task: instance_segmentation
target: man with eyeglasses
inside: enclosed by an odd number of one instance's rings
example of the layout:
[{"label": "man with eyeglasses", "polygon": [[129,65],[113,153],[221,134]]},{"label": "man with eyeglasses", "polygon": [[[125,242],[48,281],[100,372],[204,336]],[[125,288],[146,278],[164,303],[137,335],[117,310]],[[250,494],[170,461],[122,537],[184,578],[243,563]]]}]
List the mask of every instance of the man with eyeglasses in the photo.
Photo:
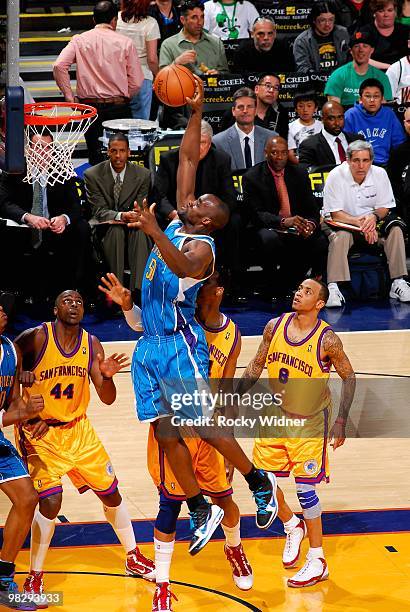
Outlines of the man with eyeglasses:
[{"label": "man with eyeglasses", "polygon": [[345,126],[346,130],[361,134],[366,140],[372,144],[374,152],[374,163],[381,166],[386,166],[389,160],[391,150],[405,141],[405,133],[400,123],[393,110],[381,104],[384,98],[384,87],[377,79],[369,78],[364,81],[360,86],[359,91],[359,102],[352,108],[347,111],[345,117]]},{"label": "man with eyeglasses", "polygon": [[349,35],[346,28],[339,25],[335,25],[336,11],[332,2],[319,2],[314,4],[311,12],[309,16],[311,27],[298,35],[294,43],[293,52],[297,69],[297,72],[306,74],[310,72],[325,71],[329,73],[336,68],[346,63],[348,58],[349,42]]},{"label": "man with eyeglasses", "polygon": [[[274,74],[262,74],[259,78],[254,90],[256,97],[256,114],[254,120],[254,124],[275,132],[287,140],[289,128],[289,116],[288,111],[283,105],[278,102],[280,87],[280,80],[278,76]],[[221,132],[234,125],[235,119],[230,108],[224,114],[221,123]]]},{"label": "man with eyeglasses", "polygon": [[270,73],[262,75],[259,79],[255,89],[257,100],[255,124],[276,132],[286,140],[288,136],[289,126],[289,117],[288,110],[278,102],[280,87],[280,80],[278,76]]},{"label": "man with eyeglasses", "polygon": [[250,39],[244,39],[234,57],[233,72],[240,74],[256,72],[258,73],[287,72],[294,70],[294,63],[292,55],[286,42],[278,41],[276,35],[276,28],[274,20],[268,17],[261,17],[256,19],[252,27]]}]

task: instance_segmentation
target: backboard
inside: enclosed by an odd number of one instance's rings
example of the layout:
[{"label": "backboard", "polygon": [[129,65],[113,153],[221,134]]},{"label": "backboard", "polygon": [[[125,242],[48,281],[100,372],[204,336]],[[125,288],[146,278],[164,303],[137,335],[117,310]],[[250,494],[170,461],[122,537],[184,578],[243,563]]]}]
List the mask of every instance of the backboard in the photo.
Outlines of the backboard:
[{"label": "backboard", "polygon": [[10,173],[20,172],[24,171],[24,93],[19,81],[19,0],[7,0],[7,13],[4,1],[0,2],[0,138],[0,169]]}]

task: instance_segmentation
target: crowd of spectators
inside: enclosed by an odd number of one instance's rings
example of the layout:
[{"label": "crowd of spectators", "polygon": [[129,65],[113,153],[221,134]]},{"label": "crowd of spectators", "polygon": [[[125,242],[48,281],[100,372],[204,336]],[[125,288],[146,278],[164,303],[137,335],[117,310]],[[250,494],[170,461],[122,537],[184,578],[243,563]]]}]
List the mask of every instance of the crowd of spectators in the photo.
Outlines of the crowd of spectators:
[{"label": "crowd of spectators", "polygon": [[[138,230],[128,230],[134,202],[156,201],[158,220],[163,228],[175,215],[177,149],[161,155],[158,168],[149,170],[131,162],[131,153],[126,132],[111,135],[106,152],[101,147],[102,122],[113,119],[161,119],[165,127],[183,128],[187,121],[186,108],[161,109],[151,87],[158,70],[174,62],[205,78],[232,74],[242,78],[242,84],[233,94],[230,108],[224,108],[216,130],[203,120],[196,188],[197,195],[209,191],[226,201],[232,213],[228,226],[216,236],[218,260],[231,277],[230,298],[245,301],[244,271],[253,263],[263,268],[262,292],[267,298],[288,293],[307,274],[328,281],[330,292],[328,307],[340,307],[345,299],[341,284],[350,281],[349,250],[383,249],[391,282],[390,298],[410,303],[405,251],[405,224],[398,215],[408,220],[410,189],[410,105],[410,0],[312,0],[308,27],[295,37],[279,35],[273,18],[248,0],[182,0],[122,0],[119,7],[110,0],[99,0],[94,7],[94,28],[73,37],[54,62],[54,78],[66,102],[78,101],[96,107],[99,117],[86,134],[90,167],[85,173],[82,197],[73,180],[54,188],[41,184],[41,178],[29,187],[23,176],[0,175],[0,216],[32,228],[19,252],[46,250],[55,254],[60,268],[56,285],[63,278],[86,292],[92,251],[97,251],[103,264],[137,292],[151,244]],[[309,173],[325,167],[323,194],[316,195]],[[299,84],[290,98],[281,98],[281,88],[289,72]],[[86,222],[79,202],[85,199],[90,211]],[[70,73],[76,64],[76,90],[71,86]],[[129,268],[130,281],[123,275]]]}]

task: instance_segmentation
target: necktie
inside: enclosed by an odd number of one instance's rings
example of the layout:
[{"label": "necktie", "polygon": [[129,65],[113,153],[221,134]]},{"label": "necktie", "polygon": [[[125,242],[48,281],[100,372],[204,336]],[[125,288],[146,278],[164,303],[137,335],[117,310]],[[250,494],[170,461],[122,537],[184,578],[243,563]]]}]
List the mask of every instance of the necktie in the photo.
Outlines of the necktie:
[{"label": "necktie", "polygon": [[32,203],[31,214],[38,216],[43,216],[43,190],[39,182],[35,181],[33,184],[33,198]]},{"label": "necktie", "polygon": [[286,218],[291,216],[291,212],[288,192],[286,184],[284,180],[284,173],[274,174],[275,182],[278,195],[279,202],[280,208],[279,212],[279,216]]},{"label": "necktie", "polygon": [[340,160],[340,163],[344,163],[342,162],[346,161],[346,154],[339,137],[336,137],[335,141],[337,144],[338,152]]},{"label": "necktie", "polygon": [[[33,196],[31,214],[38,216],[44,216],[43,205],[43,190],[40,182],[36,181],[33,184]],[[36,249],[41,245],[42,241],[42,231],[37,229],[31,229],[31,240],[33,248]]]},{"label": "necktie", "polygon": [[122,186],[122,183],[120,174],[117,174],[116,179],[114,185],[114,202],[116,207],[118,207],[119,199]]},{"label": "necktie", "polygon": [[252,167],[252,158],[251,151],[249,143],[249,138],[247,135],[244,139],[244,152],[245,164],[246,168],[248,168]]}]

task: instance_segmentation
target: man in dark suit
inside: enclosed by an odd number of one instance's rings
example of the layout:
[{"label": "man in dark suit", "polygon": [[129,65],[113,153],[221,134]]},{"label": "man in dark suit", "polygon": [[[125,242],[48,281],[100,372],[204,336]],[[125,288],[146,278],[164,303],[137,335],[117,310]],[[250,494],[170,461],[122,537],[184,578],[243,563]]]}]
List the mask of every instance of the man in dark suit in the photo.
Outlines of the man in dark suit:
[{"label": "man in dark suit", "polygon": [[213,137],[213,142],[218,150],[224,151],[230,156],[231,162],[231,169],[234,170],[249,168],[264,160],[264,151],[266,140],[277,133],[255,125],[256,109],[256,95],[254,91],[246,86],[238,90],[233,94],[232,113],[235,119],[235,124],[231,127]]},{"label": "man in dark suit", "polygon": [[[243,177],[244,207],[249,210],[251,219],[256,228],[261,246],[261,264],[265,272],[266,294],[276,292],[283,295],[290,289],[294,289],[311,267],[313,276],[320,277],[326,266],[328,241],[320,229],[319,211],[314,199],[307,175],[303,168],[288,163],[288,146],[286,140],[276,135],[268,141],[265,150],[266,160],[246,172]],[[280,264],[280,286],[272,271]]]},{"label": "man in dark suit", "polygon": [[128,138],[120,132],[111,136],[108,143],[108,154],[109,160],[102,162],[86,170],[84,175],[86,194],[91,207],[94,219],[90,222],[95,228],[97,239],[101,241],[102,246],[109,270],[115,274],[120,281],[124,284],[125,254],[128,253],[128,264],[131,272],[130,289],[141,288],[142,277],[146,262],[152,246],[149,238],[137,229],[127,227],[127,224],[138,220],[133,208],[135,200],[141,207],[144,199],[148,197],[150,182],[150,171],[138,165],[129,162],[130,152]]},{"label": "man in dark suit", "polygon": [[[230,273],[232,287],[227,288],[228,294],[234,294],[235,301],[238,301],[240,284],[242,271],[240,257],[240,241],[242,226],[242,221],[237,206],[237,192],[232,181],[231,161],[229,155],[222,150],[218,150],[212,142],[213,130],[208,122],[201,120],[200,159],[196,175],[195,192],[195,198],[207,193],[214,194],[227,204],[230,210],[230,220],[223,230],[215,233],[214,237],[216,242],[218,267],[225,267]],[[174,149],[161,155],[159,165],[155,175],[152,193],[150,200],[157,203],[156,212],[160,224],[164,229],[171,220],[176,217],[176,182],[179,159],[179,149]]]},{"label": "man in dark suit", "polygon": [[363,139],[362,135],[343,131],[344,123],[344,108],[339,102],[329,101],[324,104],[322,108],[322,117],[323,127],[321,132],[307,138],[300,144],[299,151],[299,163],[306,167],[332,165],[338,165],[346,160],[346,152],[348,144],[359,139]]},{"label": "man in dark suit", "polygon": [[[2,173],[0,177],[0,216],[22,226],[22,229],[14,227],[7,228],[6,239],[1,249],[9,249],[9,255],[4,261],[8,262],[3,272],[19,278],[22,289],[38,298],[57,293],[68,285],[84,291],[87,289],[87,266],[83,264],[90,261],[91,245],[89,225],[82,216],[81,203],[74,178],[62,184],[46,185],[43,172],[39,169],[38,176],[32,185],[24,180],[25,174],[10,174]],[[51,137],[47,135],[34,135],[31,140],[33,145],[41,152],[45,164],[48,163]],[[22,258],[29,252],[36,257],[29,275]],[[50,252],[54,254],[53,258],[44,259]],[[10,282],[14,289],[13,278],[9,278]],[[30,233],[24,225],[33,229]],[[12,258],[13,265],[9,265]]]}]

